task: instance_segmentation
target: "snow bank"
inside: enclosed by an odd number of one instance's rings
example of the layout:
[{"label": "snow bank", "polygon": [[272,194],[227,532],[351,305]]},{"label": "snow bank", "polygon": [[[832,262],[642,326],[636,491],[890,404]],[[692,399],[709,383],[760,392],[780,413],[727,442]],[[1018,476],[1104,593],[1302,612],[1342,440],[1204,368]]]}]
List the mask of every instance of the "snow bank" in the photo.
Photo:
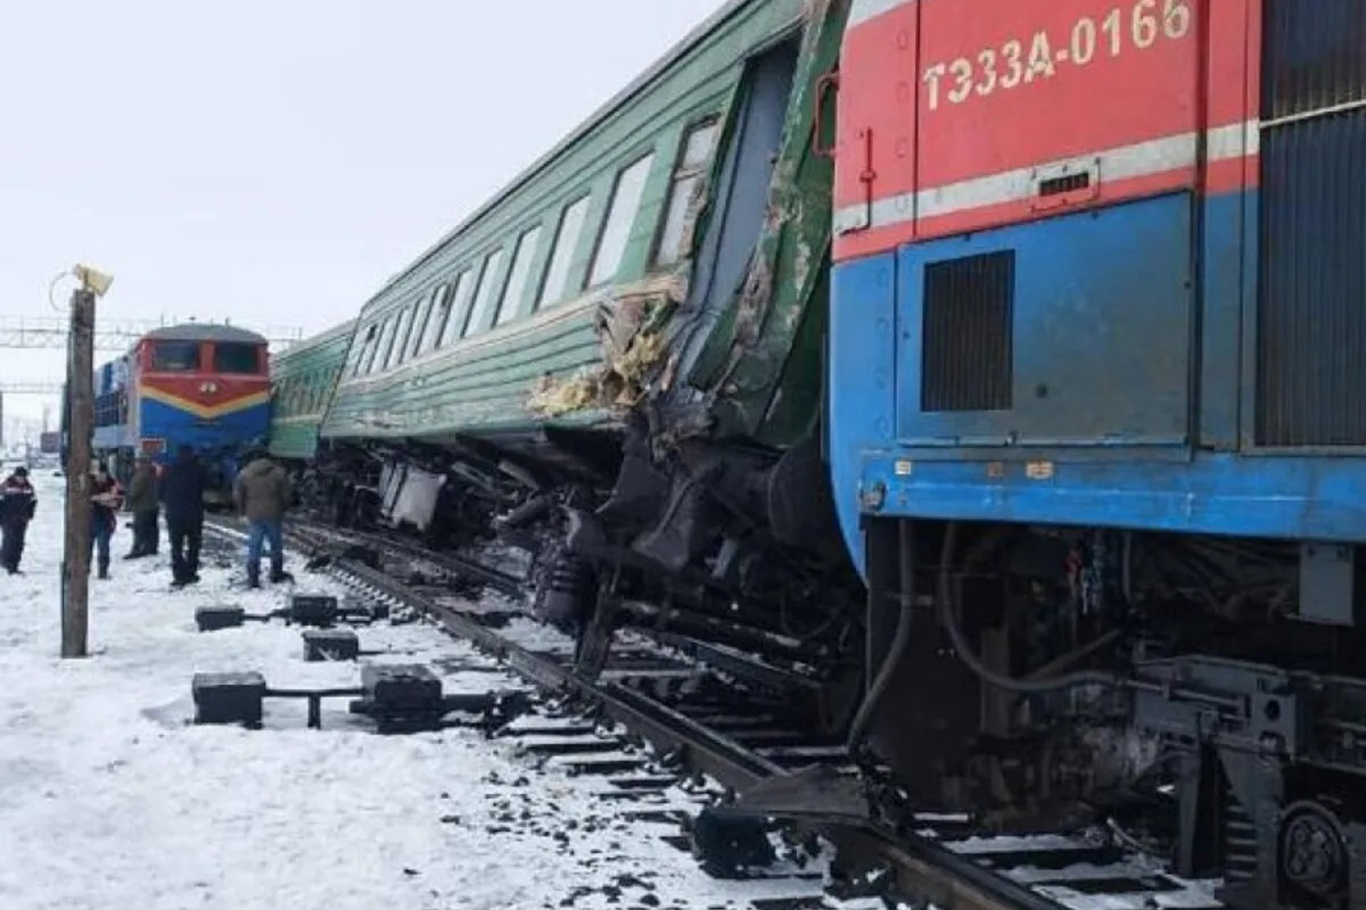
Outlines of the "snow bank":
[{"label": "snow bank", "polygon": [[[676,829],[620,820],[633,806],[597,798],[603,782],[572,779],[553,769],[537,772],[509,741],[489,741],[466,729],[388,739],[372,734],[331,701],[319,732],[304,729],[302,703],[269,709],[264,731],[191,727],[190,679],[196,671],[259,669],[273,686],[352,685],[360,676],[353,664],[304,664],[299,631],[276,623],[205,635],[194,631],[196,606],[234,601],[261,613],[281,604],[279,591],[244,594],[228,587],[241,570],[208,553],[200,587],[172,593],[164,533],[161,557],[129,563],[115,558],[111,581],[91,581],[91,659],[58,661],[61,480],[38,477],[40,503],[21,577],[0,577],[0,909],[23,910],[184,910],[190,908],[325,910],[472,908],[748,906],[750,898],[807,895],[820,888],[799,881],[717,882],[703,876],[688,855],[660,839]],[[362,648],[388,650],[385,660],[416,662],[461,656],[463,647],[425,625],[361,629]],[[446,680],[454,691],[516,686],[511,677],[455,671]],[[302,590],[328,589],[291,560]],[[131,534],[121,526],[114,543],[118,556],[127,551]]]}]

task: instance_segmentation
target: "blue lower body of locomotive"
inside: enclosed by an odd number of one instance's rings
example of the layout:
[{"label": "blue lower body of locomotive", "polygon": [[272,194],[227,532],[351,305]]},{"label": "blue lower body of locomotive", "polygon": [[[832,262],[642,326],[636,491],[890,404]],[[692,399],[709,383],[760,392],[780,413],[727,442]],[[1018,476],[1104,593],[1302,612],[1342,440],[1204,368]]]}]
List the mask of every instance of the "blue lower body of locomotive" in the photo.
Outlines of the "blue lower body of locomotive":
[{"label": "blue lower body of locomotive", "polygon": [[144,399],[140,404],[139,420],[135,431],[133,425],[116,425],[98,428],[95,435],[95,451],[98,457],[117,455],[117,474],[128,475],[142,443],[155,440],[159,445],[152,458],[161,465],[170,464],[181,447],[192,446],[210,474],[206,500],[213,504],[225,504],[230,501],[232,488],[239,466],[249,450],[264,444],[269,429],[269,404],[255,404],[207,419],[188,411],[157,401]]},{"label": "blue lower body of locomotive", "polygon": [[[831,304],[829,421],[831,476],[842,529],[857,566],[865,568],[861,524],[864,516],[1064,525],[1318,541],[1366,542],[1366,460],[1347,450],[1259,446],[1254,422],[1257,388],[1257,193],[1234,193],[1201,200],[1189,193],[1176,193],[1103,209],[920,244],[835,266]],[[927,408],[924,391],[930,381],[973,381],[960,370],[945,380],[928,378],[956,348],[971,371],[980,347],[974,337],[933,341],[947,345],[927,367],[927,333],[947,323],[927,318],[929,270],[938,264],[1009,251],[1009,401],[995,408]]]}]

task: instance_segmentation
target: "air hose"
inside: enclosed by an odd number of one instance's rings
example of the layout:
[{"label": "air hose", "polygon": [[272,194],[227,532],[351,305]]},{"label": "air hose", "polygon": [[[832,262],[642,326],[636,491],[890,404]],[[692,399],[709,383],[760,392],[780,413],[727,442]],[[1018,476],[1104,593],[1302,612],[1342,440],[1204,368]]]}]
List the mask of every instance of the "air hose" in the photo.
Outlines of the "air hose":
[{"label": "air hose", "polygon": [[892,643],[875,679],[871,684],[850,727],[846,745],[851,752],[855,751],[863,736],[909,646],[911,635],[912,617],[915,603],[914,588],[914,560],[912,528],[910,522],[902,522],[899,529],[900,608],[898,622]]},{"label": "air hose", "polygon": [[941,623],[949,635],[955,651],[966,666],[985,683],[1004,690],[1024,694],[1041,694],[1094,685],[1116,688],[1128,686],[1129,680],[1122,676],[1102,671],[1080,671],[1044,679],[1017,679],[993,670],[985,665],[972,650],[960,625],[953,597],[950,569],[957,538],[958,522],[949,522],[945,533],[938,575],[937,602]]},{"label": "air hose", "polygon": [[[950,580],[950,569],[955,549],[958,529],[957,522],[950,522],[946,529],[938,573],[937,602],[940,622],[946,630],[959,657],[968,668],[984,682],[997,688],[1023,694],[1040,694],[1093,685],[1117,688],[1129,685],[1130,681],[1120,675],[1099,671],[1081,671],[1043,679],[1017,679],[994,671],[985,665],[973,651],[958,621]],[[903,522],[900,527],[899,567],[901,582],[900,610],[895,634],[891,646],[850,727],[846,743],[850,751],[855,751],[883,698],[909,646],[915,601],[913,581],[914,573],[913,535],[911,523]],[[1080,650],[1074,657],[1093,652],[1118,636],[1112,633]]]}]

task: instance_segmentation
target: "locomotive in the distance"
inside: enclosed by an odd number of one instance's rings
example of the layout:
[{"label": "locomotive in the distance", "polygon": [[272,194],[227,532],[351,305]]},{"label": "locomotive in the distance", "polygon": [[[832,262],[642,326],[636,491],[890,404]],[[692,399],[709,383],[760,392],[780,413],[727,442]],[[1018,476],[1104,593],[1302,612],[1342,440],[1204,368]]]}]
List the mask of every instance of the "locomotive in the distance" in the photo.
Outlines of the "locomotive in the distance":
[{"label": "locomotive in the distance", "polygon": [[189,323],[155,329],[138,340],[126,354],[98,366],[95,376],[93,455],[126,483],[137,454],[147,454],[158,464],[167,464],[181,446],[193,446],[210,472],[211,484],[205,495],[211,506],[228,503],[239,460],[247,448],[264,443],[269,429],[270,358],[267,339],[259,334],[228,325]]}]

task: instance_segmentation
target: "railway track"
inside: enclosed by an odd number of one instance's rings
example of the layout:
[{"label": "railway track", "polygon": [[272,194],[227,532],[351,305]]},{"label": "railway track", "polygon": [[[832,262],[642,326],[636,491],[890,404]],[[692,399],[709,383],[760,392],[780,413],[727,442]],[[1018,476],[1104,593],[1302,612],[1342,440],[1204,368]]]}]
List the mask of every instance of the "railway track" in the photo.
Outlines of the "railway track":
[{"label": "railway track", "polygon": [[[502,566],[493,568],[463,557],[428,552],[407,542],[302,523],[287,534],[291,548],[313,554],[356,546],[383,547],[387,567],[422,578],[418,585],[354,559],[333,558],[321,569],[363,601],[385,603],[394,615],[418,614],[471,644],[564,707],[555,716],[527,716],[500,734],[526,737],[528,750],[578,763],[586,772],[635,775],[618,780],[622,792],[657,795],[684,775],[704,775],[717,785],[706,792],[714,803],[725,794],[817,774],[832,786],[855,787],[858,773],[841,741],[806,733],[793,710],[792,674],[746,666],[744,656],[632,632],[620,633],[604,671],[592,681],[575,674],[573,640],[522,613],[511,580],[527,583]],[[1047,832],[1025,837],[977,836],[966,819],[918,815],[895,831],[877,819],[801,823],[803,832],[823,835],[838,849],[844,868],[860,870],[847,885],[856,894],[951,910],[1140,910],[1148,908],[1219,908],[1212,883],[1184,881],[1167,872],[1163,863],[1098,832],[1075,836]],[[444,591],[441,577],[478,580],[499,594],[474,602]],[[591,720],[609,718],[612,728],[649,743],[652,752],[624,751],[620,732],[605,732]],[[231,520],[216,519],[205,529],[224,540],[241,541],[245,533]],[[812,896],[757,907],[792,910],[832,906]],[[676,809],[651,818],[684,828],[690,820]]]}]

